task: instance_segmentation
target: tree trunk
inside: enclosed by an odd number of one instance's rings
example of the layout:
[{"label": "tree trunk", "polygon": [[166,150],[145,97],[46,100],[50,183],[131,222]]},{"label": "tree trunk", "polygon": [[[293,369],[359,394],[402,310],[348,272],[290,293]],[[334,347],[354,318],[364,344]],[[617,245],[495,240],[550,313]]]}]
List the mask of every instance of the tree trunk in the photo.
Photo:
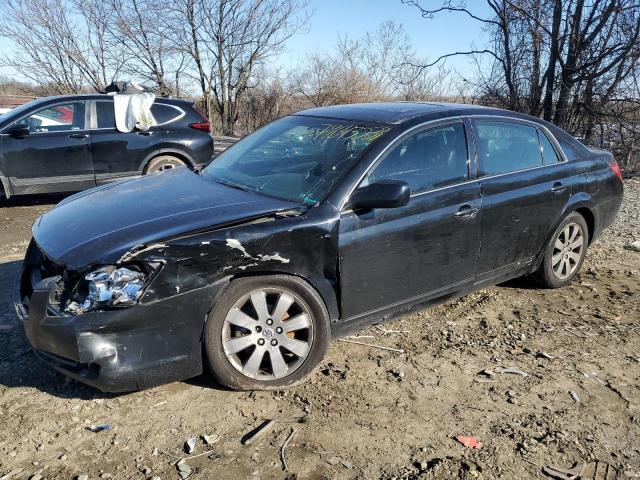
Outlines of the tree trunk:
[{"label": "tree trunk", "polygon": [[546,87],[545,96],[543,104],[543,115],[544,119],[551,122],[553,113],[553,98],[555,79],[556,65],[558,61],[559,51],[559,35],[562,16],[562,0],[555,0],[554,5],[552,23],[552,29],[550,41],[550,50],[549,63],[546,72]]},{"label": "tree trunk", "polygon": [[580,28],[583,12],[584,0],[577,0],[573,16],[566,61],[561,71],[560,92],[558,98],[554,119],[554,123],[561,127],[565,127],[567,120],[569,104],[569,99],[574,82],[574,75],[580,49],[580,43],[581,39],[580,32]]}]

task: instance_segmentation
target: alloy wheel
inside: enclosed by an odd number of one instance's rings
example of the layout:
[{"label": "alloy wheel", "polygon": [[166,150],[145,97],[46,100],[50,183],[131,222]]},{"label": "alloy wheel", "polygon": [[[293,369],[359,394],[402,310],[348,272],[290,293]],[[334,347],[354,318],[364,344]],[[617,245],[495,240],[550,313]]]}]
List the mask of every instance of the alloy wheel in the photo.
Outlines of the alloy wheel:
[{"label": "alloy wheel", "polygon": [[225,355],[233,367],[244,376],[257,380],[277,380],[289,375],[302,365],[309,354],[313,343],[313,320],[308,305],[298,297],[286,289],[276,287],[257,289],[242,297],[236,302],[226,315],[222,330],[222,342]]},{"label": "alloy wheel", "polygon": [[560,280],[564,280],[570,277],[577,269],[584,251],[585,239],[584,233],[580,225],[572,222],[567,224],[558,235],[554,244],[552,256],[551,265],[554,276]]}]

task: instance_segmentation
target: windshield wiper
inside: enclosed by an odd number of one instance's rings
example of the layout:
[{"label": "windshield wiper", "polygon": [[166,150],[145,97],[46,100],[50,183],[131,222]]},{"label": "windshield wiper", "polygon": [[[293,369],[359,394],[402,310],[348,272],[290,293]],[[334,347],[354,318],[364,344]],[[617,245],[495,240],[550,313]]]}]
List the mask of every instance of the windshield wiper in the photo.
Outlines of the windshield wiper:
[{"label": "windshield wiper", "polygon": [[215,181],[218,183],[222,184],[231,188],[237,189],[243,191],[255,193],[255,191],[241,185],[226,181],[224,181],[216,177],[214,177]]}]

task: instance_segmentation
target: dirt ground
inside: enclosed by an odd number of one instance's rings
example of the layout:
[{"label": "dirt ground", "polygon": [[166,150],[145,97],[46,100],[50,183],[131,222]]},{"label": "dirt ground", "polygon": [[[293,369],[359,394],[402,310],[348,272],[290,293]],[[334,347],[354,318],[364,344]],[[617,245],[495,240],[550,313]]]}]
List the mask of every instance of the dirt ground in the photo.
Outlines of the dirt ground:
[{"label": "dirt ground", "polygon": [[[624,247],[640,237],[640,179],[626,181],[625,202],[616,224],[591,248],[581,276],[572,286],[558,290],[540,290],[524,279],[484,290],[433,309],[400,318],[382,327],[402,333],[387,333],[375,327],[359,333],[363,341],[405,350],[405,354],[334,341],[325,360],[306,383],[286,391],[242,393],[223,390],[208,376],[125,395],[107,395],[64,378],[39,364],[15,329],[11,298],[14,278],[28,242],[31,222],[61,199],[52,197],[4,202],[0,215],[0,478],[57,478],[179,479],[176,459],[188,457],[183,448],[186,438],[199,437],[195,451],[186,462],[194,478],[358,479],[443,478],[547,479],[541,468],[547,465],[571,466],[576,462],[598,462],[620,472],[620,478],[640,478],[640,254]],[[307,414],[312,415],[310,424],[278,424],[258,445],[242,446],[239,439],[266,418]],[[475,436],[484,445],[479,451],[464,446],[454,439],[459,435]],[[280,451],[293,426],[296,430],[285,451],[288,471],[284,471]],[[107,422],[112,430],[94,433],[86,427]],[[200,435],[219,435],[218,441],[207,447]],[[515,368],[529,375],[499,373],[502,368]]]}]

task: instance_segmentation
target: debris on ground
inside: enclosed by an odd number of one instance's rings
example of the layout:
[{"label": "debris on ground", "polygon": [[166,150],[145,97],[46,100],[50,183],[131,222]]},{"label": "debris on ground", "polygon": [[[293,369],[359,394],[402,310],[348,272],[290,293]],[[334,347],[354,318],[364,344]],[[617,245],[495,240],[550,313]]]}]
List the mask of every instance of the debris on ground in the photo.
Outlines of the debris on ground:
[{"label": "debris on ground", "polygon": [[292,428],[290,433],[285,440],[282,446],[281,445],[280,455],[283,466],[283,471],[288,471],[288,465],[287,465],[285,453],[286,453],[286,449],[288,445],[295,435],[297,431],[293,428]]},{"label": "debris on ground", "polygon": [[196,441],[197,441],[196,437],[191,437],[185,441],[184,449],[186,453],[190,455],[190,454],[194,453],[196,445]]},{"label": "debris on ground", "polygon": [[569,393],[571,397],[576,403],[580,403],[580,398],[576,392],[574,391],[570,391]]},{"label": "debris on ground", "polygon": [[400,382],[404,380],[405,376],[405,375],[404,371],[395,369],[390,369],[387,373],[387,377],[389,381],[391,381]]},{"label": "debris on ground", "polygon": [[505,368],[499,368],[496,370],[498,373],[507,374],[512,374],[519,375],[525,378],[529,376],[529,374],[523,371],[513,367],[509,367]]},{"label": "debris on ground", "polygon": [[457,441],[466,447],[479,450],[483,448],[483,443],[478,441],[475,436],[466,437],[468,436],[457,436],[456,439]]},{"label": "debris on ground", "polygon": [[628,243],[626,246],[626,249],[632,251],[636,252],[640,252],[640,240],[639,240]]},{"label": "debris on ground", "polygon": [[573,467],[569,468],[565,468],[551,465],[543,467],[543,472],[548,475],[554,478],[561,480],[576,480],[580,479],[586,468],[586,464],[582,463],[576,463]]},{"label": "debris on ground", "polygon": [[206,445],[211,445],[217,442],[221,437],[220,435],[216,434],[206,435],[208,434],[203,434],[201,437]]},{"label": "debris on ground", "polygon": [[620,479],[617,469],[608,463],[599,461],[583,463],[575,463],[573,467],[569,468],[560,467],[552,465],[543,467],[543,472],[550,477],[560,480],[615,480]]},{"label": "debris on ground", "polygon": [[549,360],[553,360],[557,358],[558,357],[549,354],[543,351],[539,352],[536,355],[537,358],[544,358]]},{"label": "debris on ground", "polygon": [[378,324],[375,328],[379,331],[385,334],[410,334],[411,332],[407,330],[392,330],[386,329],[382,327]]},{"label": "debris on ground", "polygon": [[392,348],[374,344],[352,340],[346,339],[339,339],[340,342],[349,343],[358,345],[365,346],[382,350],[389,351],[397,353],[405,353],[405,349],[400,349]]},{"label": "debris on ground", "polygon": [[250,431],[241,438],[241,444],[246,445],[250,445],[258,441],[262,438],[275,426],[276,422],[274,419],[269,419],[264,421],[257,427]]},{"label": "debris on ground", "polygon": [[94,433],[102,432],[103,431],[107,431],[111,430],[112,427],[108,424],[103,424],[101,425],[93,425],[87,428],[90,431]]},{"label": "debris on ground", "polygon": [[184,480],[188,479],[192,474],[193,470],[184,460],[183,458],[176,463],[176,467],[179,475],[180,475],[181,479]]},{"label": "debris on ground", "polygon": [[0,480],[8,480],[17,477],[24,472],[24,468],[17,468],[0,477]]}]

